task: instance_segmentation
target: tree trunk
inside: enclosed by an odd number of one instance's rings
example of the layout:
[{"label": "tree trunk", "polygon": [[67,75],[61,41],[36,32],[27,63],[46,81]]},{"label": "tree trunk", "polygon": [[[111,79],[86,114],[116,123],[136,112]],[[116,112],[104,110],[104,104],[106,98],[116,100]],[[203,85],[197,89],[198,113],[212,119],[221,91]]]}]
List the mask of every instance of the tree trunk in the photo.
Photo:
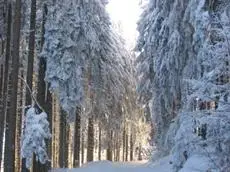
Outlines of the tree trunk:
[{"label": "tree trunk", "polygon": [[[28,57],[27,62],[28,60],[27,67],[27,74],[26,81],[29,88],[33,91],[33,76],[34,58],[35,42],[35,38],[36,14],[36,0],[31,0],[31,6],[30,23],[30,32],[29,36],[28,53]],[[27,87],[26,92],[26,100],[25,104],[26,106],[30,106],[32,104],[32,100],[30,91],[29,91]],[[33,172],[40,170],[36,168],[38,168],[38,164],[34,164],[38,161],[34,160],[33,163]],[[25,159],[23,159],[22,162],[22,168],[23,172],[29,170],[26,170]],[[36,156],[37,155],[34,155],[34,159]]]},{"label": "tree trunk", "polygon": [[[21,142],[22,126],[22,116],[23,110],[22,108],[18,108],[18,112],[16,126],[16,157],[15,161],[16,165],[15,167],[17,172],[20,172],[21,170]],[[18,97],[18,107],[23,107],[23,100],[24,96],[23,92],[24,84],[22,80],[19,80]],[[24,77],[24,73],[23,69],[20,69],[20,75],[22,79]]]},{"label": "tree trunk", "polygon": [[125,147],[126,153],[125,152],[126,157],[125,155],[125,161],[128,161],[128,149],[129,151],[128,146],[128,134],[126,132],[126,142],[125,140],[126,144],[126,149]]},{"label": "tree trunk", "polygon": [[0,126],[0,164],[2,161],[2,156],[3,150],[2,152],[3,139],[5,123],[5,119],[7,103],[8,92],[7,88],[8,86],[9,68],[10,55],[11,39],[11,33],[12,15],[12,10],[11,5],[9,2],[7,13],[7,37],[6,48],[5,57],[4,70],[4,74],[3,78],[4,80],[2,90],[2,99],[3,97],[2,103],[2,107],[0,117],[0,121],[4,122]]},{"label": "tree trunk", "polygon": [[88,138],[87,153],[87,162],[93,161],[94,159],[94,122],[93,117],[90,117],[88,120]]},{"label": "tree trunk", "polygon": [[60,120],[60,125],[59,130],[60,128],[59,135],[59,166],[60,168],[64,168],[68,166],[66,163],[67,160],[68,162],[68,152],[66,148],[68,147],[67,140],[67,131],[68,133],[67,124],[67,117],[66,112],[63,112],[65,111],[61,109]]},{"label": "tree trunk", "polygon": [[21,0],[16,0],[15,5],[15,12],[13,30],[13,41],[12,62],[12,72],[11,74],[12,88],[10,96],[10,106],[9,113],[7,113],[6,117],[6,121],[7,127],[6,125],[5,143],[6,145],[5,150],[5,164],[4,171],[7,172],[15,171],[15,162],[14,164],[15,158],[15,138],[16,122],[17,106],[17,97],[18,83],[19,63],[19,56],[20,40],[20,36],[21,16]]},{"label": "tree trunk", "polygon": [[125,155],[126,149],[125,151],[126,147],[126,136],[125,138],[126,134],[125,128],[124,126],[122,139],[123,145],[123,149],[122,154],[123,152],[122,156],[122,160],[125,161]]},{"label": "tree trunk", "polygon": [[134,148],[133,140],[133,136],[134,135],[130,134],[130,161],[133,161],[133,146]]},{"label": "tree trunk", "polygon": [[113,132],[111,131],[109,132],[108,133],[108,141],[107,156],[107,160],[112,161],[113,160],[112,155],[113,157],[112,148],[112,143],[113,139],[112,141],[113,137]]},{"label": "tree trunk", "polygon": [[76,116],[75,124],[74,135],[74,151],[73,166],[75,168],[80,166],[80,156],[81,138],[80,140],[81,136],[81,132],[80,134],[81,130],[81,108],[79,107],[77,107]]},{"label": "tree trunk", "polygon": [[[46,62],[45,58],[41,57],[40,56],[39,63],[38,84],[37,87],[38,88],[37,95],[37,100],[42,107],[43,107],[48,116],[48,120],[51,131],[52,134],[52,96],[48,89],[47,90],[47,85],[45,81],[46,63]],[[43,19],[41,37],[41,49],[42,49],[44,42],[45,26],[47,11],[46,3],[43,9]],[[51,145],[52,141],[51,139],[46,141],[48,157],[52,159],[52,150]],[[42,165],[42,164],[37,165],[39,170],[41,171],[41,169],[39,169],[39,165],[41,167],[44,172],[46,172],[51,169],[51,162],[47,162],[46,165]]]},{"label": "tree trunk", "polygon": [[85,150],[84,152],[85,146],[84,137],[84,133],[82,130],[82,134],[81,147],[81,164],[84,164],[84,157],[85,155],[84,154]]},{"label": "tree trunk", "polygon": [[67,122],[67,121],[66,119],[65,134],[65,151],[64,158],[65,162],[64,167],[67,168],[69,167],[69,151],[70,137],[70,126]]},{"label": "tree trunk", "polygon": [[120,141],[119,133],[116,133],[116,139],[115,143],[116,147],[115,145],[116,156],[115,159],[116,161],[120,161],[120,144],[121,146]]},{"label": "tree trunk", "polygon": [[99,137],[98,150],[98,158],[100,162],[101,158],[101,150],[102,144],[101,146],[102,142],[102,137],[101,124],[99,124]]}]

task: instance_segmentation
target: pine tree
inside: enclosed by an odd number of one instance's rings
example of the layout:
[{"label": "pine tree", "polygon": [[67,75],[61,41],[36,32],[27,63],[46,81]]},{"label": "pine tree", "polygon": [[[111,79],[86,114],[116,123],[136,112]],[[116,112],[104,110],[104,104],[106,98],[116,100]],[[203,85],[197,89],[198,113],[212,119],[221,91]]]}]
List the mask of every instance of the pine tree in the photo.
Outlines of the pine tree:
[{"label": "pine tree", "polygon": [[[12,16],[12,11],[11,4],[10,2],[7,6],[7,23],[6,40],[6,44],[5,57],[4,70],[4,74],[3,78],[4,80],[2,88],[2,97],[4,98],[2,104],[1,115],[0,113],[1,121],[6,121],[5,120],[5,117],[7,104],[8,90],[8,84],[9,70],[10,54],[11,38],[11,34]],[[0,160],[2,159],[2,155],[3,135],[4,130],[5,122],[0,127],[0,156],[1,154]]]},{"label": "pine tree", "polygon": [[14,162],[15,158],[15,139],[16,121],[17,105],[17,91],[18,83],[19,63],[19,55],[20,35],[21,15],[21,0],[16,0],[14,12],[15,12],[14,20],[13,25],[13,41],[12,62],[12,68],[11,66],[12,71],[11,74],[12,88],[10,96],[10,107],[8,113],[7,111],[6,121],[7,127],[6,125],[5,144],[8,145],[4,148],[6,148],[5,152],[4,171],[14,171],[15,166]]}]

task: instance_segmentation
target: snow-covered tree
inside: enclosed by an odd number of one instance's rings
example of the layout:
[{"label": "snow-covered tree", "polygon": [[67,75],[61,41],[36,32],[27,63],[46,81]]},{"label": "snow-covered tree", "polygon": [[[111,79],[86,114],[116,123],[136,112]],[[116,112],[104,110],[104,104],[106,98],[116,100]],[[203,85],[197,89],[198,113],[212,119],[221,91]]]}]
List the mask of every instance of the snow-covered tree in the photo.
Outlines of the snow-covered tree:
[{"label": "snow-covered tree", "polygon": [[182,19],[183,9],[184,3],[177,1],[159,1],[151,0],[146,7],[141,17],[138,28],[140,35],[138,40],[137,49],[140,53],[139,57],[137,58],[138,74],[139,81],[138,90],[140,93],[140,100],[149,106],[153,120],[156,124],[156,141],[159,148],[165,148],[164,143],[165,137],[171,121],[175,116],[180,106],[181,96],[181,81],[182,71],[185,64],[186,58],[185,50],[183,46],[184,37],[186,32],[182,28],[179,23]]},{"label": "snow-covered tree", "polygon": [[44,164],[49,160],[46,149],[46,144],[45,140],[51,138],[50,130],[49,127],[49,123],[47,120],[47,114],[44,112],[39,113],[37,109],[32,107],[27,110],[25,122],[24,132],[22,138],[21,156],[26,159],[26,164],[27,168],[30,168],[32,164],[33,160],[33,154],[37,155],[36,156],[36,161],[40,161],[43,165]]},{"label": "snow-covered tree", "polygon": [[206,162],[206,168],[201,170],[214,169],[218,171],[228,171],[228,158],[226,152],[230,151],[225,147],[229,145],[229,137],[222,133],[228,133],[229,123],[229,118],[227,115],[229,105],[228,101],[229,91],[229,21],[229,2],[224,0],[213,1],[203,0],[196,1],[190,0],[185,1],[169,0],[159,1],[155,0],[151,0],[145,10],[139,23],[138,29],[140,33],[137,49],[139,50],[140,54],[137,60],[139,79],[139,85],[140,99],[143,103],[148,104],[156,126],[156,140],[158,148],[163,148],[163,152],[172,150],[174,170],[179,171],[186,162],[190,162],[194,157],[198,156]]},{"label": "snow-covered tree", "polygon": [[[201,160],[205,160],[205,166],[203,170],[229,171],[229,159],[228,157],[229,151],[228,147],[230,142],[229,131],[229,123],[230,119],[228,114],[229,108],[229,60],[230,55],[229,46],[230,27],[229,18],[229,14],[227,9],[228,3],[223,1],[220,1],[213,6],[204,1],[192,4],[198,6],[196,13],[198,14],[193,17],[194,26],[198,28],[194,35],[194,40],[198,40],[196,45],[194,41],[196,59],[192,58],[190,60],[194,65],[194,69],[188,64],[185,69],[184,82],[187,83],[186,91],[184,95],[184,108],[177,121],[179,127],[175,139],[175,144],[173,151],[174,167],[175,171],[183,167],[184,163],[188,162],[198,155]],[[192,10],[190,5],[193,3],[188,4],[188,10]],[[191,133],[192,129],[195,133]]]},{"label": "snow-covered tree", "polygon": [[[44,52],[41,54],[47,58],[47,66],[46,79],[51,85],[51,89],[56,91],[59,97],[61,106],[68,114],[70,119],[74,119],[75,110],[77,106],[84,106],[83,99],[85,89],[82,87],[86,84],[94,95],[95,97],[98,94],[101,98],[105,98],[100,94],[108,90],[109,90],[108,85],[111,85],[110,92],[118,97],[122,94],[119,93],[122,88],[121,78],[125,76],[125,67],[124,58],[125,54],[118,48],[117,44],[121,44],[117,38],[116,34],[112,32],[110,20],[105,8],[106,2],[93,0],[87,1],[73,1],[71,0],[64,3],[57,1],[54,7],[50,7],[49,14],[47,19]],[[72,8],[74,6],[77,8]]]}]

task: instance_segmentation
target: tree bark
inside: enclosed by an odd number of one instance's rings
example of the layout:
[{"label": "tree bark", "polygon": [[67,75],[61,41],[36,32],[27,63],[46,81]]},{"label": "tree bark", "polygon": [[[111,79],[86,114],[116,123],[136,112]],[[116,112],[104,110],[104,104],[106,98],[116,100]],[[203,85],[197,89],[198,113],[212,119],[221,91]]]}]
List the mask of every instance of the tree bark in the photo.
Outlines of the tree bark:
[{"label": "tree bark", "polygon": [[12,15],[12,10],[10,2],[8,5],[7,14],[7,35],[6,50],[5,55],[4,72],[3,79],[4,79],[3,83],[2,92],[2,99],[3,97],[2,103],[2,107],[0,116],[0,120],[4,123],[1,125],[0,126],[0,162],[2,162],[2,152],[3,139],[5,123],[5,119],[7,103],[8,92],[7,88],[8,86],[9,68],[10,55],[11,39],[11,33]]},{"label": "tree bark", "polygon": [[108,137],[108,141],[107,156],[107,160],[112,161],[113,160],[112,145],[113,137],[113,133],[111,130],[109,133],[108,131],[108,135],[107,139]]},{"label": "tree bark", "polygon": [[18,83],[19,63],[19,56],[20,40],[20,36],[21,16],[21,0],[16,0],[15,5],[15,12],[13,28],[13,41],[12,62],[12,72],[11,74],[12,88],[10,96],[10,106],[9,111],[6,116],[6,121],[7,127],[6,125],[5,144],[6,144],[5,151],[5,161],[4,171],[7,172],[15,171],[15,162],[14,164],[15,158],[15,138],[16,122],[17,106],[17,97]]},{"label": "tree bark", "polygon": [[99,137],[98,150],[98,156],[99,162],[101,159],[101,155],[102,141],[102,135],[101,124],[99,124]]},{"label": "tree bark", "polygon": [[124,126],[122,139],[123,145],[123,149],[122,154],[123,152],[122,156],[122,160],[125,161],[126,145],[126,136],[125,138],[126,134],[126,131]]},{"label": "tree bark", "polygon": [[81,130],[81,108],[79,107],[77,107],[76,116],[75,124],[74,135],[74,154],[73,163],[73,167],[75,167],[75,168],[80,166],[80,156],[81,138],[80,140],[81,136],[81,132],[80,134]]},{"label": "tree bark", "polygon": [[133,146],[134,148],[133,140],[133,136],[134,135],[130,134],[130,161],[133,161]]},{"label": "tree bark", "polygon": [[[17,119],[16,124],[16,157],[15,161],[16,165],[15,168],[16,166],[16,171],[19,172],[21,171],[21,142],[22,126],[22,117],[23,109],[21,108],[19,108],[18,111]],[[24,107],[23,106],[23,100],[24,96],[23,91],[24,83],[21,79],[19,82],[18,94],[19,96],[18,107]],[[20,75],[22,79],[24,77],[24,73],[23,69],[20,69]]]},{"label": "tree bark", "polygon": [[84,137],[84,133],[82,130],[82,134],[81,147],[81,164],[84,164],[84,161],[85,157],[84,159],[85,153],[84,155],[85,149],[84,151],[85,147],[85,144],[84,139],[85,141]]},{"label": "tree bark", "polygon": [[126,141],[126,146],[125,151],[126,149],[125,157],[125,161],[128,161],[128,149],[129,151],[128,146],[128,135],[126,131],[126,138],[124,139],[126,139],[125,143]]},{"label": "tree bark", "polygon": [[60,120],[60,125],[59,130],[60,128],[59,135],[59,159],[58,163],[59,161],[59,166],[60,168],[64,168],[68,166],[66,163],[67,160],[68,162],[68,152],[66,148],[68,147],[67,140],[67,129],[68,131],[67,126],[68,128],[67,123],[67,117],[66,112],[63,112],[65,111],[61,109]]},{"label": "tree bark", "polygon": [[[38,82],[37,100],[39,103],[44,109],[48,116],[48,120],[51,131],[52,134],[52,96],[48,89],[47,90],[47,85],[45,81],[46,63],[46,62],[45,58],[41,57],[40,57],[39,61],[39,65]],[[43,20],[42,24],[41,41],[41,51],[44,43],[45,25],[47,12],[47,8],[46,4],[44,4],[43,11]],[[39,165],[41,167],[43,172],[49,172],[47,171],[51,169],[51,162],[48,162],[44,165],[41,164],[37,165],[38,170],[42,171],[39,169]],[[52,160],[52,150],[51,146],[52,140],[50,139],[51,140],[46,140],[47,150],[48,155]]]},{"label": "tree bark", "polygon": [[87,153],[87,162],[93,161],[94,159],[94,121],[93,117],[90,117],[88,120],[88,138]]},{"label": "tree bark", "polygon": [[[31,0],[31,6],[30,23],[30,30],[29,39],[28,50],[27,69],[26,82],[28,86],[32,91],[33,89],[33,77],[34,59],[35,42],[36,16],[36,0]],[[27,87],[26,92],[26,100],[25,104],[26,106],[30,106],[32,104],[32,100],[30,91],[29,91]],[[38,161],[34,160],[33,161],[33,172],[39,171],[38,170],[38,164],[35,163]],[[26,169],[25,160],[26,159],[23,159],[22,162],[22,171],[24,172],[29,171]],[[33,158],[37,159],[35,154]]]}]

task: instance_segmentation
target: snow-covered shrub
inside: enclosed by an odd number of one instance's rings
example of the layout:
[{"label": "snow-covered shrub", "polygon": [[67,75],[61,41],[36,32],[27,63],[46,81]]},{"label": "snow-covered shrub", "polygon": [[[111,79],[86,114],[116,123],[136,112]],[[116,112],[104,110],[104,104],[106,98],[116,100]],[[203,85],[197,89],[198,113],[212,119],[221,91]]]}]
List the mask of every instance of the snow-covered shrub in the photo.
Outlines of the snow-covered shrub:
[{"label": "snow-covered shrub", "polygon": [[[201,112],[181,113],[179,121],[180,121],[180,126],[175,138],[175,145],[172,151],[173,156],[172,157],[173,164],[175,172],[182,168],[186,162],[191,158],[195,156],[199,156],[201,158],[206,159],[206,169],[200,169],[202,170],[206,170],[210,169],[215,170],[219,172],[226,171],[229,167],[229,157],[230,151],[229,147],[230,141],[230,115],[226,112],[219,112],[217,111],[210,114],[209,112],[205,113]],[[205,137],[196,132],[198,128],[199,128],[206,123],[207,129],[204,131]]]},{"label": "snow-covered shrub", "polygon": [[27,110],[26,115],[23,134],[22,139],[21,156],[26,159],[26,165],[28,169],[32,164],[33,154],[37,155],[36,156],[36,160],[42,162],[40,163],[45,164],[49,159],[49,158],[46,151],[46,145],[45,140],[51,138],[51,135],[49,127],[49,123],[47,120],[47,114],[44,112],[38,113],[36,108],[31,107]]}]

